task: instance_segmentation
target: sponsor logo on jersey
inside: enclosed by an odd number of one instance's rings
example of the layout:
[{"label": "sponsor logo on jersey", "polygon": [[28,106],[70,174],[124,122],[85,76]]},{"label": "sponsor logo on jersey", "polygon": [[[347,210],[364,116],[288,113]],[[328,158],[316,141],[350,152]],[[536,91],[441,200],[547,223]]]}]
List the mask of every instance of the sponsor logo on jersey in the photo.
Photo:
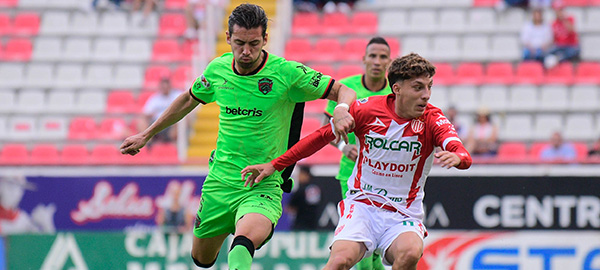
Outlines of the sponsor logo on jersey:
[{"label": "sponsor logo on jersey", "polygon": [[263,112],[262,110],[258,110],[257,108],[249,109],[242,109],[241,107],[235,108],[231,108],[227,106],[225,107],[226,113],[227,114],[235,115],[254,116],[262,116]]},{"label": "sponsor logo on jersey", "polygon": [[357,101],[362,104],[363,104],[369,101],[367,100],[370,98],[366,97],[364,98],[363,98]]},{"label": "sponsor logo on jersey", "polygon": [[323,74],[320,72],[316,72],[311,79],[309,83],[313,85],[314,87],[318,87],[319,84],[322,78]]},{"label": "sponsor logo on jersey", "polygon": [[420,133],[424,128],[424,124],[425,125],[423,121],[417,119],[413,119],[411,122],[411,126],[412,130],[416,133]]},{"label": "sponsor logo on jersey", "polygon": [[300,69],[305,73],[303,74],[307,74],[307,67],[304,65],[299,65],[295,67]]},{"label": "sponsor logo on jersey", "polygon": [[386,127],[386,126],[377,116],[375,120],[373,123],[367,124],[370,126],[379,126]]},{"label": "sponsor logo on jersey", "polygon": [[235,89],[233,87],[228,85],[228,81],[227,79],[223,79],[223,81],[222,85],[218,86],[218,89],[226,89],[231,90]]},{"label": "sponsor logo on jersey", "polygon": [[410,141],[412,142],[401,140],[391,140],[391,141],[386,138],[382,138],[372,137],[368,135],[365,135],[365,144],[369,146],[369,150],[375,148],[384,150],[397,151],[415,152],[419,156],[422,145],[419,141]]},{"label": "sponsor logo on jersey", "polygon": [[269,93],[272,90],[273,82],[271,79],[267,78],[263,78],[258,81],[258,85],[259,91],[265,95]]},{"label": "sponsor logo on jersey", "polygon": [[451,123],[447,118],[443,117],[441,118],[437,118],[440,119],[436,121],[437,126],[448,125],[446,124],[451,125]]}]

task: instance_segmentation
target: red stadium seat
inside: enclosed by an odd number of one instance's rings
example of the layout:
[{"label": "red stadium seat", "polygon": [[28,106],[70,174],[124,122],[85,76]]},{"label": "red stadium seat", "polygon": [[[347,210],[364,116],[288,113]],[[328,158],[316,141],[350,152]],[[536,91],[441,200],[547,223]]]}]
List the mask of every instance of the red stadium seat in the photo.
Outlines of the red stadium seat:
[{"label": "red stadium seat", "polygon": [[401,50],[400,47],[400,43],[396,37],[389,37],[385,38],[388,43],[388,44],[390,47],[391,53],[391,57],[393,58],[397,57],[397,56]]},{"label": "red stadium seat", "polygon": [[11,33],[11,21],[10,15],[2,13],[0,13],[0,36],[3,36]]},{"label": "red stadium seat", "polygon": [[171,143],[158,143],[151,146],[149,150],[152,159],[156,164],[169,165],[178,164],[179,162],[178,153],[176,145]]},{"label": "red stadium seat", "polygon": [[90,117],[75,117],[71,122],[69,128],[68,139],[75,140],[84,140],[95,139],[97,130],[96,123],[94,119]]},{"label": "red stadium seat", "polygon": [[437,85],[451,85],[455,83],[456,77],[452,65],[448,63],[438,63],[434,64],[436,68],[436,73],[434,79],[434,84]]},{"label": "red stadium seat", "polygon": [[528,160],[527,152],[527,148],[525,143],[519,142],[505,142],[500,145],[498,149],[498,153],[497,158],[499,162],[510,162],[508,163],[517,162],[522,162]]},{"label": "red stadium seat", "polygon": [[192,41],[188,40],[182,43],[182,59],[185,61],[190,61],[195,54],[195,52],[199,50],[198,48],[199,44],[197,40]]},{"label": "red stadium seat", "polygon": [[93,164],[98,165],[121,164],[124,159],[123,156],[115,145],[109,144],[100,144],[93,147],[90,158],[90,163]]},{"label": "red stadium seat", "polygon": [[33,49],[31,41],[28,39],[10,39],[6,44],[4,50],[4,55],[3,59],[7,61],[29,61],[31,57],[32,53],[32,49]]},{"label": "red stadium seat", "polygon": [[31,156],[30,163],[37,165],[55,165],[60,163],[59,152],[55,144],[39,144],[34,146],[31,152]]},{"label": "red stadium seat", "polygon": [[121,162],[125,164],[136,165],[145,165],[154,164],[154,163],[147,147],[143,147],[145,148],[140,149],[140,152],[133,156],[129,155],[123,155],[121,161]]},{"label": "red stadium seat", "polygon": [[292,24],[292,34],[295,36],[310,36],[318,34],[320,30],[320,18],[318,13],[295,13]]},{"label": "red stadium seat", "polygon": [[0,0],[0,8],[12,8],[17,6],[18,4],[18,0]]},{"label": "red stadium seat", "polygon": [[478,85],[482,83],[483,79],[483,66],[479,63],[462,63],[457,67],[456,74],[456,83],[461,84]]},{"label": "red stadium seat", "polygon": [[312,58],[313,51],[312,46],[309,39],[301,38],[292,38],[286,43],[285,50],[285,56],[287,59],[302,62],[306,62]]},{"label": "red stadium seat", "polygon": [[334,13],[330,13],[323,16],[323,20],[321,26],[320,24],[320,29],[319,33],[326,35],[332,35],[336,36],[351,33],[353,30],[349,20],[346,14],[339,12]]},{"label": "red stadium seat", "polygon": [[184,10],[187,5],[187,0],[166,0],[164,3],[164,5],[165,9],[172,10]]},{"label": "red stadium seat", "polygon": [[513,67],[511,63],[501,62],[492,63],[488,64],[485,75],[482,81],[487,84],[512,84],[514,81],[514,72]]},{"label": "red stadium seat", "polygon": [[590,0],[570,0],[566,1],[561,1],[563,2],[565,6],[572,6],[585,7],[591,5]]},{"label": "red stadium seat", "polygon": [[168,36],[173,37],[182,36],[187,28],[186,24],[186,20],[184,15],[179,13],[168,13],[162,15],[159,22],[159,36]]},{"label": "red stadium seat", "polygon": [[587,159],[589,150],[587,144],[584,142],[573,142],[573,145],[576,151],[577,155],[577,160],[579,161],[583,161]]},{"label": "red stadium seat", "polygon": [[366,51],[366,47],[369,41],[368,39],[360,38],[351,38],[353,39],[348,39],[344,45],[343,46],[343,53],[344,59],[342,60],[353,61],[360,61],[363,57],[364,56]]},{"label": "red stadium seat", "polygon": [[90,163],[90,154],[86,146],[81,144],[70,144],[66,145],[62,148],[62,152],[60,158],[60,163],[64,165],[85,165]]},{"label": "red stadium seat", "polygon": [[18,13],[13,19],[12,30],[12,34],[15,35],[30,36],[37,35],[39,31],[40,25],[40,18],[38,14],[34,13]]},{"label": "red stadium seat", "polygon": [[152,54],[152,61],[163,62],[167,62],[180,61],[182,57],[181,48],[177,40],[171,39],[165,39],[161,40],[157,40],[154,44]]},{"label": "red stadium seat", "polygon": [[[323,126],[322,120],[320,118],[313,116],[305,116],[302,126],[301,133],[301,137],[299,138],[303,138]],[[321,108],[321,112],[323,112],[325,107],[324,106]]]},{"label": "red stadium seat", "polygon": [[191,86],[194,80],[193,73],[193,68],[190,66],[186,65],[182,65],[182,66],[177,67],[171,76],[171,81],[172,87],[183,90],[188,90]]},{"label": "red stadium seat", "polygon": [[168,78],[171,74],[171,72],[168,66],[158,65],[153,65],[155,66],[150,66],[146,69],[145,74],[144,84],[144,88],[157,89],[162,78]]},{"label": "red stadium seat", "polygon": [[334,75],[334,79],[339,80],[353,75],[362,74],[364,71],[362,66],[360,65],[342,65],[337,71],[335,77]]},{"label": "red stadium seat", "polygon": [[347,60],[343,54],[341,45],[338,39],[323,38],[317,41],[315,45],[315,49],[312,55],[312,61],[325,62],[332,62],[340,60]]},{"label": "red stadium seat", "polygon": [[376,13],[372,12],[355,12],[350,20],[351,30],[353,34],[362,34],[371,35],[376,33],[378,28],[378,19]]},{"label": "red stadium seat", "polygon": [[123,118],[104,118],[100,123],[98,134],[98,139],[111,140],[122,140],[130,134],[129,127]]},{"label": "red stadium seat", "polygon": [[589,0],[589,4],[593,6],[600,6],[600,0]]},{"label": "red stadium seat", "polygon": [[324,112],[326,105],[327,107],[328,100],[326,99],[319,99],[311,101],[305,103],[305,108],[304,110],[305,114],[322,115]]},{"label": "red stadium seat", "polygon": [[136,111],[137,113],[141,113],[143,112],[143,108],[147,101],[155,92],[153,91],[142,91],[138,96],[138,97],[136,100]]},{"label": "red stadium seat", "polygon": [[544,80],[544,70],[541,63],[535,62],[529,61],[531,62],[523,62],[518,65],[516,72],[515,83],[520,84],[532,84],[537,85],[541,84]]},{"label": "red stadium seat", "polygon": [[600,84],[600,76],[597,75],[600,74],[600,63],[596,62],[580,62],[577,67],[574,81],[575,83],[588,84]]},{"label": "red stadium seat", "polygon": [[532,160],[539,162],[540,160],[540,154],[544,147],[550,143],[547,142],[535,142],[531,144],[529,151],[529,155]]},{"label": "red stadium seat", "polygon": [[299,164],[321,165],[326,164],[335,164],[339,163],[340,158],[342,154],[337,148],[329,144],[324,147],[312,155],[300,161]]},{"label": "red stadium seat", "polygon": [[327,64],[323,64],[319,65],[311,65],[310,67],[315,70],[320,72],[326,75],[333,76],[334,72],[335,72],[333,67],[331,65]]},{"label": "red stadium seat", "polygon": [[498,1],[503,1],[501,0],[474,0],[473,3],[474,6],[477,7],[491,7],[495,6]]},{"label": "red stadium seat", "polygon": [[107,100],[107,105],[106,112],[114,114],[121,114],[132,113],[136,112],[137,108],[134,95],[131,91],[122,90],[120,91],[113,91],[109,93]]},{"label": "red stadium seat", "polygon": [[30,157],[29,153],[25,144],[4,144],[0,153],[0,164],[5,165],[28,165],[30,162]]},{"label": "red stadium seat", "polygon": [[570,85],[574,82],[574,75],[573,67],[572,63],[568,62],[564,62],[546,71],[545,83],[550,83]]}]

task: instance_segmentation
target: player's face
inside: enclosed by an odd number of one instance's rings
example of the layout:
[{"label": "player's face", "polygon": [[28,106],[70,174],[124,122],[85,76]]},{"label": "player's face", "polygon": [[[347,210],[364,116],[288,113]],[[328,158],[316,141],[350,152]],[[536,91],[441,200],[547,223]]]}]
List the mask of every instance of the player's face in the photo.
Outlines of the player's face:
[{"label": "player's face", "polygon": [[381,44],[375,44],[377,43],[369,45],[366,49],[366,52],[363,58],[363,62],[365,66],[366,72],[366,76],[369,78],[379,78],[377,79],[385,78],[387,68],[391,61],[390,54],[390,50],[387,45]]},{"label": "player's face", "polygon": [[236,64],[236,68],[241,70],[249,72],[256,68],[260,64],[260,60],[262,60],[262,50],[267,41],[268,35],[262,36],[262,27],[247,29],[234,24],[232,33],[226,32],[227,38],[227,43],[231,46]]},{"label": "player's face", "polygon": [[408,119],[416,118],[422,115],[431,96],[432,78],[427,76],[419,77],[397,82],[392,85],[393,91],[396,96],[395,106],[395,110],[398,115],[403,118]]}]

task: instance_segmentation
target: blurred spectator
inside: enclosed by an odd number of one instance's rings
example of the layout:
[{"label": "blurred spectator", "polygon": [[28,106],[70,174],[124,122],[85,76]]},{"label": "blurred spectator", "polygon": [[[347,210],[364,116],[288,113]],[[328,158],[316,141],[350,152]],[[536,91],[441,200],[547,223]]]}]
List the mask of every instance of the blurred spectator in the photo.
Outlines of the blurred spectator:
[{"label": "blurred spectator", "polygon": [[[143,119],[137,123],[140,125],[137,130],[143,130],[148,126],[159,118],[159,117],[168,107],[181,93],[179,90],[172,89],[169,77],[163,77],[160,83],[158,92],[149,97],[144,106],[143,111]],[[150,142],[174,142],[177,136],[177,127],[171,126],[156,134]]]},{"label": "blurred spectator", "polygon": [[528,7],[531,9],[544,9],[549,8],[552,6],[553,0],[529,0]]},{"label": "blurred spectator", "polygon": [[574,26],[575,22],[573,17],[565,13],[563,4],[559,3],[554,5],[554,9],[556,17],[552,25],[554,45],[547,56],[544,61],[546,68],[551,68],[560,62],[578,59],[580,52],[580,47],[577,33]]},{"label": "blurred spectator", "polygon": [[[158,0],[133,0],[133,4],[131,10],[135,15],[132,19],[134,20],[134,24],[143,25],[145,25],[148,18],[150,14],[153,10]],[[141,16],[139,15],[140,11],[142,12]]]},{"label": "blurred spectator", "polygon": [[447,109],[446,109],[444,113],[447,119],[453,124],[456,131],[458,133],[459,137],[464,138],[465,134],[466,131],[464,126],[458,121],[457,116],[458,112],[456,108],[457,107],[451,106]]},{"label": "blurred spectator", "polygon": [[543,23],[543,15],[541,10],[537,9],[532,11],[532,21],[525,24],[521,32],[521,40],[523,47],[523,60],[532,60],[543,61],[545,57],[552,45],[552,29],[549,24]]},{"label": "blurred spectator", "polygon": [[498,144],[497,137],[498,129],[496,125],[492,123],[490,114],[488,110],[483,108],[478,111],[474,125],[471,127],[467,136],[465,146],[472,155],[496,155]]},{"label": "blurred spectator", "polygon": [[188,0],[184,13],[185,14],[187,27],[185,34],[185,37],[189,39],[193,39],[197,38],[200,27],[205,17],[206,7],[208,4],[217,5],[222,8],[222,0]]},{"label": "blurred spectator", "polygon": [[[104,9],[116,10],[121,8],[121,6],[122,0],[92,0],[91,2],[91,6],[93,10]],[[86,10],[91,11],[89,8],[85,8]]]},{"label": "blurred spectator", "polygon": [[561,133],[557,131],[552,134],[550,141],[550,143],[543,148],[540,153],[540,159],[544,161],[574,161],[577,156],[575,147],[570,143],[564,142],[563,138]]},{"label": "blurred spectator", "polygon": [[326,3],[323,7],[323,11],[326,13],[342,12],[347,14],[351,12],[352,10],[350,6],[355,1],[351,0],[338,0],[334,1],[330,0],[326,2]]},{"label": "blurred spectator", "polygon": [[501,12],[507,9],[508,8],[514,7],[527,8],[528,6],[529,1],[527,0],[502,0],[497,2],[495,7],[496,9],[497,10]]},{"label": "blurred spectator", "polygon": [[596,158],[600,158],[600,138],[598,138],[594,143],[588,153],[588,156]]},{"label": "blurred spectator", "polygon": [[294,0],[294,5],[297,11],[302,12],[318,12],[320,6],[323,8],[323,12],[328,13],[340,12],[348,14],[352,11],[351,5],[353,5],[356,0]]},{"label": "blurred spectator", "polygon": [[177,233],[187,233],[192,226],[192,217],[187,214],[184,201],[181,195],[181,184],[176,181],[171,181],[167,187],[167,197],[162,201],[162,205],[158,205],[158,212],[156,218],[157,225],[166,232]]},{"label": "blurred spectator", "polygon": [[319,218],[317,210],[319,204],[321,200],[321,190],[319,186],[312,183],[312,176],[308,167],[298,166],[298,189],[293,193],[286,209],[290,214],[295,215],[295,218],[292,227],[293,230],[314,230],[318,228],[318,220]]},{"label": "blurred spectator", "polygon": [[322,0],[294,0],[293,3],[296,10],[300,12],[316,12],[318,11],[318,7],[320,4]]}]

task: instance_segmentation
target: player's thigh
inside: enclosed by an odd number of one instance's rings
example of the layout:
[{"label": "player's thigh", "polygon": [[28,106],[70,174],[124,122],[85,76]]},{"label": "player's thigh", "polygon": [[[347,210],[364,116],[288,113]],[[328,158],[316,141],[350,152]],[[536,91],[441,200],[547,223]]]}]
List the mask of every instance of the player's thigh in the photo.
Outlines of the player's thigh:
[{"label": "player's thigh", "polygon": [[421,236],[416,232],[412,231],[406,231],[397,236],[396,238],[385,252],[385,260],[391,264],[396,260],[399,259],[417,260],[422,256],[423,250],[423,240]]},{"label": "player's thigh", "polygon": [[236,228],[235,235],[243,235],[251,239],[259,248],[271,238],[273,230],[282,214],[282,204],[281,206],[282,192],[278,186],[273,185],[250,190],[239,206],[235,217],[236,223]]},{"label": "player's thigh", "polygon": [[327,265],[330,267],[337,267],[340,265],[347,265],[352,266],[359,262],[363,257],[367,249],[364,243],[360,242],[353,241],[347,240],[337,240],[332,244],[331,249],[331,253]]},{"label": "player's thigh", "polygon": [[204,264],[209,264],[212,262],[214,262],[218,254],[225,239],[227,238],[228,234],[224,234],[208,238],[202,238],[194,237],[193,240],[192,251],[192,255],[195,259]]},{"label": "player's thigh", "polygon": [[267,217],[262,214],[256,213],[247,213],[237,222],[236,227],[235,236],[241,235],[246,237],[252,241],[256,249],[267,240],[271,235],[273,231],[273,223]]}]

